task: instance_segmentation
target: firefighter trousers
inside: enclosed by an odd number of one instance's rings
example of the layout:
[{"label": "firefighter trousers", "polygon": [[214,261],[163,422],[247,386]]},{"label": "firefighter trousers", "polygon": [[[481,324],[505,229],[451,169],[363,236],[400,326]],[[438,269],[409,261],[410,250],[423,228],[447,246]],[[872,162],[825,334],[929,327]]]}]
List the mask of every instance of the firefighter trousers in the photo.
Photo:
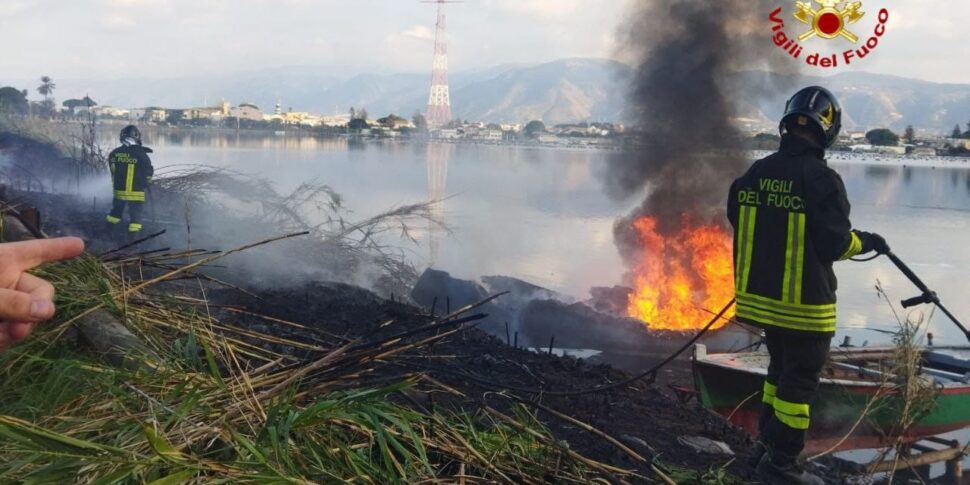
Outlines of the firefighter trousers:
[{"label": "firefighter trousers", "polygon": [[810,407],[818,388],[821,372],[827,360],[832,337],[827,334],[813,334],[806,332],[793,332],[781,330],[766,329],[765,334],[770,360],[767,377],[763,392],[763,410],[760,421],[760,440],[771,451],[773,461],[779,464],[794,462],[805,446],[805,439],[810,423]]},{"label": "firefighter trousers", "polygon": [[136,201],[127,201],[114,199],[112,209],[110,213],[107,217],[107,221],[112,224],[121,224],[126,206],[128,209],[129,222],[128,229],[129,233],[136,233],[142,231],[142,215],[144,206],[144,202]]}]

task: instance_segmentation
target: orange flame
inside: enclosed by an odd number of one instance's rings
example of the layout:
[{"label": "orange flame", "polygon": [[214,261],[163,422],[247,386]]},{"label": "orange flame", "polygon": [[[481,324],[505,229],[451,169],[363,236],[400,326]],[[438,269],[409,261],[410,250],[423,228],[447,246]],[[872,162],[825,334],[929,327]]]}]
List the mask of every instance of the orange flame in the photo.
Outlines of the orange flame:
[{"label": "orange flame", "polygon": [[[650,217],[639,218],[633,224],[640,237],[642,250],[633,272],[633,290],[628,303],[628,315],[647,323],[651,329],[674,330],[701,329],[734,295],[732,252],[731,236],[717,224],[694,225],[686,215],[680,231],[666,237],[657,232],[657,219]],[[723,320],[712,328],[718,328],[725,325],[727,321]],[[732,311],[726,317],[734,316]]]}]

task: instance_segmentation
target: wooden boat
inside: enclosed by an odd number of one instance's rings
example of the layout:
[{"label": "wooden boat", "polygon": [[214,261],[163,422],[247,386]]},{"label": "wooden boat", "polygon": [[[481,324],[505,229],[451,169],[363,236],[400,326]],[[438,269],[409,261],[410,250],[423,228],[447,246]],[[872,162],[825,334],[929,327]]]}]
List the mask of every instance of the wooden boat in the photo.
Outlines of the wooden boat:
[{"label": "wooden boat", "polygon": [[[809,453],[832,449],[847,450],[887,446],[887,439],[902,438],[906,442],[970,427],[970,347],[929,347],[921,350],[922,363],[919,375],[933,384],[937,390],[935,406],[904,433],[895,432],[902,401],[892,387],[893,378],[879,369],[891,369],[894,348],[833,348],[830,361],[823,373],[818,394],[812,405],[812,422],[806,446]],[[693,360],[693,372],[696,390],[702,404],[756,435],[761,406],[761,393],[769,359],[767,352],[708,354],[705,345],[696,345]],[[869,403],[878,394],[880,401],[865,419],[859,420]]]}]

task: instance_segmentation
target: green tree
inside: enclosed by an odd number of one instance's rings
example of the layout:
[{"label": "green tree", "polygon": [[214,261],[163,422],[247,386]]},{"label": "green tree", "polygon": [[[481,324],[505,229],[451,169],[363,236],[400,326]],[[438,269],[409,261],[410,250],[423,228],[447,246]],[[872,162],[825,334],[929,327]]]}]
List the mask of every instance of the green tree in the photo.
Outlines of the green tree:
[{"label": "green tree", "polygon": [[524,134],[529,137],[536,137],[537,135],[546,131],[546,127],[542,121],[537,120],[533,120],[528,123],[523,129]]},{"label": "green tree", "polygon": [[0,113],[28,114],[29,104],[26,98],[26,91],[22,91],[8,86],[0,88]]},{"label": "green tree", "polygon": [[915,131],[914,126],[910,125],[905,128],[904,139],[907,144],[915,144]]},{"label": "green tree", "polygon": [[83,97],[85,98],[79,99],[72,98],[66,100],[61,103],[66,108],[72,110],[83,107],[92,108],[90,107],[98,106],[96,102],[88,96]]},{"label": "green tree", "polygon": [[365,109],[356,110],[352,107],[350,111],[351,119],[348,125],[348,129],[352,131],[359,131],[370,128],[370,126],[367,120],[368,114]]},{"label": "green tree", "polygon": [[386,117],[378,119],[377,122],[382,126],[389,128],[393,128],[399,124],[408,121],[403,118],[392,113]]},{"label": "green tree", "polygon": [[352,131],[358,131],[369,128],[369,124],[365,119],[359,118],[353,118],[348,124],[348,128]]},{"label": "green tree", "polygon": [[955,125],[955,126],[951,134],[951,138],[961,138],[963,135],[960,125]]},{"label": "green tree", "polygon": [[426,117],[421,113],[416,111],[412,117],[412,121],[417,131],[422,132],[427,131],[428,127]]},{"label": "green tree", "polygon": [[363,108],[357,110],[351,106],[350,113],[351,118],[347,128],[352,131],[358,131],[369,128],[370,126],[368,122],[368,112]]},{"label": "green tree", "polygon": [[875,129],[866,133],[866,137],[870,144],[878,146],[894,146],[898,144],[900,137],[888,129],[883,128],[881,129]]}]

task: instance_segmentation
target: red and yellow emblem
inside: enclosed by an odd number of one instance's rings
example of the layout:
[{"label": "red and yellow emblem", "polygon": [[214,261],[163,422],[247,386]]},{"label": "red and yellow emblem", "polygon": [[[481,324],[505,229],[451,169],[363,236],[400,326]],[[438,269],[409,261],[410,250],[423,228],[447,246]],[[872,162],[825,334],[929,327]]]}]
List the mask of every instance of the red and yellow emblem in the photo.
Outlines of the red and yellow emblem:
[{"label": "red and yellow emblem", "polygon": [[[840,0],[816,0],[804,2],[798,1],[794,17],[801,22],[811,26],[811,30],[801,35],[798,39],[803,42],[815,36],[825,39],[832,39],[838,37],[842,37],[856,44],[860,38],[847,29],[847,26],[856,23],[864,17],[865,13],[861,11],[862,1],[847,2]],[[815,2],[821,7],[816,10],[813,6]]]}]

